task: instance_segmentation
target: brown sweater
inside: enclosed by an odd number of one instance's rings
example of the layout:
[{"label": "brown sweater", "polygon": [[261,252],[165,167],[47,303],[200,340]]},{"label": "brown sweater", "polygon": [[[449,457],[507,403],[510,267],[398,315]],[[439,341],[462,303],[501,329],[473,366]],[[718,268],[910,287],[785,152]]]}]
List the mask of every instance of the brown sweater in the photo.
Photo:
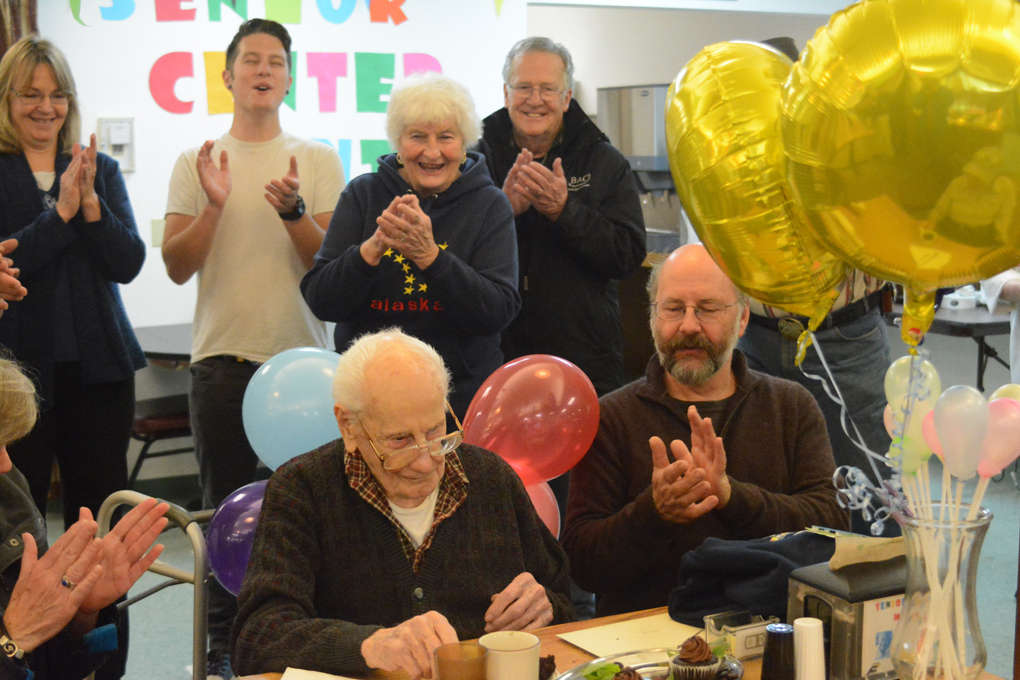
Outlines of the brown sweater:
[{"label": "brown sweater", "polygon": [[484,634],[484,614],[493,595],[502,591],[520,573],[528,571],[544,586],[553,608],[554,624],[572,620],[566,555],[539,519],[518,476],[501,458],[481,448],[463,444],[457,451],[469,482],[466,501],[440,525],[416,574],[402,547],[394,524],[352,490],[345,476],[342,440],[338,440],[282,465],[269,480],[234,626],[232,665],[238,675],[284,671],[288,666],[335,674],[359,673],[369,670],[359,652],[362,641],[380,628],[394,626],[433,609],[446,616],[462,640]]},{"label": "brown sweater", "polygon": [[645,377],[601,398],[599,432],[589,452],[572,471],[567,514],[562,542],[571,560],[572,576],[580,586],[596,593],[599,616],[666,605],[669,592],[676,587],[680,559],[709,536],[740,541],[803,528],[815,524],[842,529],[848,526],[848,516],[838,505],[832,479],[834,464],[823,417],[811,393],[796,383],[748,370],[742,353],[734,351],[733,368],[737,381],[736,393],[723,403],[721,416],[712,420],[718,435],[723,438],[733,496],[725,509],[713,511],[686,526],[662,520],[654,506],[651,487],[652,463],[648,440],[657,434],[667,443],[678,438],[690,447],[691,431],[684,404],[668,395],[661,366],[653,355]]}]

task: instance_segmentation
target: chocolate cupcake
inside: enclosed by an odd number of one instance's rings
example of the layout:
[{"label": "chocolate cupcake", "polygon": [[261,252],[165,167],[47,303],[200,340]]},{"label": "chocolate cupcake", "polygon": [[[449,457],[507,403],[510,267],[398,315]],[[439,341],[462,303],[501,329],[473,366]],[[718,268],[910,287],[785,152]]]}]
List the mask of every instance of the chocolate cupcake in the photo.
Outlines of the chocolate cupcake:
[{"label": "chocolate cupcake", "polygon": [[685,641],[681,646],[678,654],[670,662],[670,668],[673,680],[712,680],[720,668],[721,660],[715,657],[706,641],[697,635]]},{"label": "chocolate cupcake", "polygon": [[640,673],[631,667],[625,667],[613,677],[613,680],[644,680]]}]

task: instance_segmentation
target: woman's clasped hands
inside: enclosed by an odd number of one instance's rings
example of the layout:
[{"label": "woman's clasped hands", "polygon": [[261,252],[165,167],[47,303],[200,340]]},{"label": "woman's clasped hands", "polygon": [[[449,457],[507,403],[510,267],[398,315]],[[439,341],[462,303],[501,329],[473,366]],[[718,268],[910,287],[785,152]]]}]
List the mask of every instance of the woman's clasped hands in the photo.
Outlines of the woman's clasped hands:
[{"label": "woman's clasped hands", "polygon": [[439,249],[433,238],[431,218],[421,209],[418,197],[410,193],[394,197],[389,205],[376,220],[377,228],[373,235],[362,245],[362,254],[370,264],[376,265],[387,251],[391,248],[412,261],[421,269],[425,269],[434,262],[439,253]]},{"label": "woman's clasped hands", "polygon": [[101,205],[94,186],[97,167],[97,145],[96,134],[90,136],[90,144],[86,149],[76,142],[72,149],[72,158],[60,179],[60,189],[56,209],[65,223],[69,222],[81,210],[85,222],[97,222],[101,217]]}]

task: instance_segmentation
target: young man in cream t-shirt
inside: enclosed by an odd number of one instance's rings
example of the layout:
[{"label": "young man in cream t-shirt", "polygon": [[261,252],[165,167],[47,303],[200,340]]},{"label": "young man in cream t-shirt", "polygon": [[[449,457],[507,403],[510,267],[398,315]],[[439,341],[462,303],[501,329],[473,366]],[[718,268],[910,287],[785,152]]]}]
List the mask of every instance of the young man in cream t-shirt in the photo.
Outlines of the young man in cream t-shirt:
[{"label": "young man in cream t-shirt", "polygon": [[[298,286],[318,250],[345,182],[338,154],[326,145],[297,138],[282,131],[278,110],[290,86],[290,38],[283,25],[255,18],[242,25],[228,48],[224,83],[234,96],[234,115],[229,133],[181,154],[171,178],[162,255],[171,279],[180,285],[199,273],[192,356],[191,415],[205,508],[214,508],[231,492],[255,479],[258,460],[245,435],[242,420],[242,403],[246,385],[261,363],[283,350],[303,346],[325,346],[325,325],[314,317],[303,299]],[[210,582],[209,677],[229,678],[229,636],[237,601],[217,583]]]}]

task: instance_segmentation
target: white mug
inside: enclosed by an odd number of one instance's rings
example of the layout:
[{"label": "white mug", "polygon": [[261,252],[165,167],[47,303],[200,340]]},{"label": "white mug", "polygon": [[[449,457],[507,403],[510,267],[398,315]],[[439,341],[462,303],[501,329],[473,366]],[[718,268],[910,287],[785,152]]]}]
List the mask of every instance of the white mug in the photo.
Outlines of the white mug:
[{"label": "white mug", "polygon": [[479,638],[478,642],[489,650],[487,657],[487,680],[517,680],[537,678],[539,670],[540,650],[540,639],[533,634],[521,631],[501,631],[487,634]]}]

